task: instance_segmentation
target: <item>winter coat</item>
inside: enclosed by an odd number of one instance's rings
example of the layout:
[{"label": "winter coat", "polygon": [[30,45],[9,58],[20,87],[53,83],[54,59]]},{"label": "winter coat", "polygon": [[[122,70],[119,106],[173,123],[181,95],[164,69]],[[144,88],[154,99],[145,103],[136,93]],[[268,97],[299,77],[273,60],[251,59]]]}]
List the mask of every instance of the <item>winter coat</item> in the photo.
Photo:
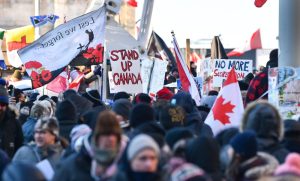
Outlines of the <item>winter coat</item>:
[{"label": "winter coat", "polygon": [[187,114],[186,119],[186,127],[191,130],[194,134],[194,135],[201,136],[206,136],[213,137],[213,133],[211,127],[206,124],[205,124],[203,119],[202,118],[201,114],[196,110],[191,113]]},{"label": "winter coat", "polygon": [[13,161],[21,161],[33,164],[35,164],[45,159],[47,159],[50,163],[53,168],[56,168],[57,165],[63,152],[63,149],[60,143],[59,142],[54,145],[51,145],[44,148],[38,147],[34,144],[24,146],[19,149],[16,153],[13,158]]},{"label": "winter coat", "polygon": [[8,155],[11,159],[12,158],[16,151],[22,146],[23,142],[23,135],[21,125],[16,119],[16,116],[14,112],[9,109],[11,108],[7,108],[7,110],[2,121],[0,121],[0,148],[4,150]]},{"label": "winter coat", "polygon": [[36,118],[28,117],[26,121],[22,126],[22,130],[24,135],[24,144],[26,144],[32,141],[34,141],[34,127],[37,121],[37,119]]},{"label": "winter coat", "polygon": [[253,181],[265,176],[269,176],[273,174],[273,173],[279,165],[278,161],[271,155],[267,154],[268,153],[259,152],[258,155],[245,161],[246,162],[241,163],[239,168],[238,171],[238,176],[237,180],[252,181]]},{"label": "winter coat", "polygon": [[274,156],[279,162],[279,163],[283,163],[285,158],[289,152],[289,151],[280,145],[280,140],[283,134],[283,123],[280,117],[278,110],[272,105],[265,101],[259,101],[248,106],[244,113],[241,126],[242,130],[253,130],[256,134],[258,147],[258,151],[266,152]]},{"label": "winter coat", "polygon": [[70,134],[72,129],[77,125],[76,121],[72,120],[59,120],[59,122],[60,136],[61,136],[70,141]]}]

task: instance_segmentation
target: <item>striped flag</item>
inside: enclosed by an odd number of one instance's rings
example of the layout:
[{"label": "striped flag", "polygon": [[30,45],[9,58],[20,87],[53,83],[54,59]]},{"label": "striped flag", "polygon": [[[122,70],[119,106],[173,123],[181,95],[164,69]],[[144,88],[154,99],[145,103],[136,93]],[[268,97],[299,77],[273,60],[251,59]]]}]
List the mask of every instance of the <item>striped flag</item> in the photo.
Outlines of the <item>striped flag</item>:
[{"label": "striped flag", "polygon": [[247,40],[245,45],[243,46],[245,47],[237,48],[233,50],[226,55],[229,57],[236,56],[240,56],[244,54],[247,51],[254,49],[258,49],[262,48],[261,37],[260,33],[260,29],[258,29],[258,30],[254,32],[250,39],[251,40]]},{"label": "striped flag", "polygon": [[174,33],[173,36],[173,42],[175,54],[175,57],[177,65],[179,75],[182,87],[183,90],[190,93],[192,98],[193,98],[197,105],[200,105],[200,95],[197,88],[196,84],[185,62],[186,62],[183,58],[182,54],[181,53],[177,42]]}]

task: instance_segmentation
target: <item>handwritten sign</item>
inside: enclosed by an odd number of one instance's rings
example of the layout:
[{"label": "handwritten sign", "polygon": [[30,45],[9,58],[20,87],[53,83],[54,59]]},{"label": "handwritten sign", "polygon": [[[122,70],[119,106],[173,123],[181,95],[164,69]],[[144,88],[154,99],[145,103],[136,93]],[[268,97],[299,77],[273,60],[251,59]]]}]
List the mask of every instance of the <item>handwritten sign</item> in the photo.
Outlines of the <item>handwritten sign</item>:
[{"label": "handwritten sign", "polygon": [[117,92],[124,91],[128,93],[140,93],[143,91],[142,86],[142,80],[140,70],[140,56],[137,50],[127,50],[123,49],[121,50],[114,50],[110,51],[110,57],[112,69],[112,80],[115,86],[114,88],[116,93]]},{"label": "handwritten sign", "polygon": [[236,70],[238,80],[240,80],[244,79],[247,74],[252,73],[252,67],[253,63],[252,60],[248,60],[232,59],[215,59],[214,61],[213,80],[213,86],[216,87],[221,87],[223,82],[227,78],[228,74],[234,65],[235,65],[235,72]]}]

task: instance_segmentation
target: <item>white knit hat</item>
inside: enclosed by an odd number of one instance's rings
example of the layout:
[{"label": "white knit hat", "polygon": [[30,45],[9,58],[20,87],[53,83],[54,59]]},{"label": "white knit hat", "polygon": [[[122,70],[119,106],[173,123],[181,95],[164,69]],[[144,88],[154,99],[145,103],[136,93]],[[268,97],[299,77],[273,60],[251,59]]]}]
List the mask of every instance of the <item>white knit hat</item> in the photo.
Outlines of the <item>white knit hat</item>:
[{"label": "white knit hat", "polygon": [[127,157],[129,161],[133,159],[139,152],[147,148],[154,150],[158,158],[160,154],[160,150],[158,144],[149,136],[145,134],[140,134],[133,138],[133,139],[129,144],[128,150],[127,153]]}]

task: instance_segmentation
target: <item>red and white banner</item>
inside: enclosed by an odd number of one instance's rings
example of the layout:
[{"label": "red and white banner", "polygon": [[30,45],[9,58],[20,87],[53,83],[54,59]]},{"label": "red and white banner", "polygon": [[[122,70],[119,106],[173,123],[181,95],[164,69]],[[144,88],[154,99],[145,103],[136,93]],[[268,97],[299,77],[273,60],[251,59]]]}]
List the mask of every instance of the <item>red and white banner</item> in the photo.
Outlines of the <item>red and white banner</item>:
[{"label": "red and white banner", "polygon": [[184,60],[179,48],[178,44],[176,40],[175,35],[173,35],[173,42],[176,60],[178,71],[182,87],[183,90],[190,93],[197,105],[200,105],[200,95],[197,88],[196,84],[186,64],[186,61]]},{"label": "red and white banner", "polygon": [[120,50],[114,50],[110,51],[109,55],[112,69],[112,79],[114,84],[114,88],[115,92],[126,91],[124,92],[131,93],[139,93],[143,92],[142,81],[140,70],[140,54],[139,56],[138,50],[133,49],[131,50],[122,49]]},{"label": "red and white banner", "polygon": [[254,49],[261,49],[262,47],[260,31],[260,29],[259,29],[253,33],[250,39],[251,40],[247,40],[244,46],[239,48],[237,48],[233,50],[226,55],[229,57],[236,56],[240,56],[244,54],[247,51]]},{"label": "red and white banner", "polygon": [[22,61],[26,68],[27,73],[31,76],[33,88],[38,88],[50,82],[63,71],[66,66],[72,62],[77,64],[98,64],[102,62],[103,58],[104,32],[106,21],[106,15],[105,6],[99,9],[71,20],[59,26],[41,37],[33,43],[18,51],[18,53]]},{"label": "red and white banner", "polygon": [[228,75],[228,76],[222,88],[219,93],[217,98],[212,108],[205,121],[205,123],[209,125],[211,127],[214,134],[215,135],[217,134],[224,129],[231,127],[239,127],[242,117],[244,110],[242,98],[240,90],[238,83],[237,76],[235,71],[233,67]]}]

